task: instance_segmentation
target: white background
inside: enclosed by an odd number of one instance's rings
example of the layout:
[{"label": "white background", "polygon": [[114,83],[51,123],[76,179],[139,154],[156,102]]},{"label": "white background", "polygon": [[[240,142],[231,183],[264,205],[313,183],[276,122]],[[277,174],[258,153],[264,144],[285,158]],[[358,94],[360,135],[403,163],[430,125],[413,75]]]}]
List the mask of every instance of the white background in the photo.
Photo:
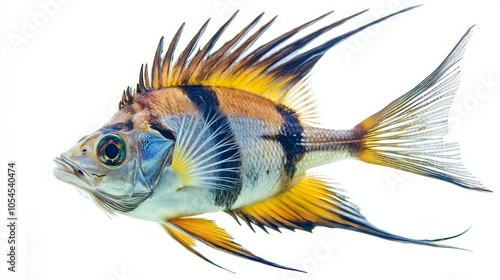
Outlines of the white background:
[{"label": "white background", "polygon": [[[443,280],[500,279],[500,226],[498,126],[500,98],[498,1],[355,1],[268,1],[232,0],[187,1],[61,1],[48,9],[43,7],[49,0],[32,1],[0,1],[0,65],[1,177],[0,279],[87,279],[104,280],[205,278],[214,279],[435,279]],[[151,63],[158,40],[162,35],[169,41],[180,24],[187,23],[181,45],[185,44],[207,18],[212,19],[202,43],[238,8],[241,12],[221,40],[225,41],[261,12],[266,12],[263,22],[279,14],[275,23],[262,38],[261,43],[329,10],[336,10],[315,27],[321,26],[366,8],[370,11],[325,36],[330,37],[368,22],[388,12],[417,4],[424,5],[354,37],[331,49],[316,66],[312,81],[326,126],[339,129],[351,127],[415,85],[435,68],[469,27],[477,24],[462,63],[461,85],[451,112],[453,121],[449,139],[460,141],[464,163],[493,193],[479,193],[441,182],[353,161],[340,162],[324,167],[322,171],[340,182],[371,222],[391,232],[414,238],[435,238],[455,234],[472,226],[463,236],[444,243],[472,251],[441,249],[393,242],[339,229],[315,229],[313,233],[252,233],[247,227],[240,227],[225,214],[211,215],[243,245],[258,255],[281,264],[306,270],[308,274],[287,272],[209,250],[204,251],[216,262],[236,272],[232,274],[204,262],[181,247],[156,224],[127,218],[110,219],[69,185],[56,180],[52,174],[53,158],[69,148],[81,137],[99,128],[116,111],[122,89],[136,84],[141,63]],[[17,161],[18,183],[18,272],[14,274],[6,270],[6,163],[10,160]]]}]

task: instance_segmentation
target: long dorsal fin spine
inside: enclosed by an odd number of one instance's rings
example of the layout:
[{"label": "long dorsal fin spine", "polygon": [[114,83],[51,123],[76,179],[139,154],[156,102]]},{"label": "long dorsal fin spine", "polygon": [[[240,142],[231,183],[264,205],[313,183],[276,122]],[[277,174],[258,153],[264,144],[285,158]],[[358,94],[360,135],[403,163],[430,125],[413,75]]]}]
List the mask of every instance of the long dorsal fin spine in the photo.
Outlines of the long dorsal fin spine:
[{"label": "long dorsal fin spine", "polygon": [[161,71],[161,79],[163,84],[168,84],[168,81],[172,79],[172,70],[171,72],[173,58],[173,54],[181,35],[185,25],[185,23],[181,24],[170,43],[166,53],[163,59]]},{"label": "long dorsal fin spine", "polygon": [[[205,45],[202,49],[198,51],[189,64],[188,68],[186,70],[187,73],[197,73],[199,68],[202,64],[202,60],[208,55],[217,41],[229,25],[240,11],[236,11],[219,29],[209,41]],[[189,78],[189,76],[185,76],[180,80],[185,81]]]},{"label": "long dorsal fin spine", "polygon": [[153,86],[154,88],[158,88],[160,87],[162,83],[161,74],[161,53],[163,48],[164,38],[165,37],[161,37],[156,51],[155,54],[153,62],[152,73]]},{"label": "long dorsal fin spine", "polygon": [[185,24],[180,26],[169,45],[167,52],[162,56],[164,39],[160,40],[156,51],[152,69],[150,74],[146,64],[141,70],[137,91],[143,93],[150,90],[173,86],[202,86],[225,87],[247,91],[254,94],[260,95],[279,103],[294,85],[304,82],[304,78],[323,54],[330,48],[339,42],[370,26],[388,18],[416,7],[401,10],[337,37],[319,46],[304,52],[298,52],[313,40],[328,31],[367,11],[365,10],[325,26],[279,48],[291,38],[307,27],[324,18],[333,12],[326,13],[289,31],[258,47],[248,54],[244,54],[270,26],[274,21],[276,16],[266,23],[241,42],[262,17],[263,13],[257,17],[234,37],[217,50],[212,51],[213,47],[236,16],[236,12],[227,20],[204,46],[193,55],[199,41],[207,26],[208,21],[204,24],[190,41],[178,57],[177,61],[173,63],[174,52]]},{"label": "long dorsal fin spine", "polygon": [[[294,28],[278,37],[263,45],[259,47],[251,53],[241,61],[240,68],[236,68],[235,71],[241,70],[241,67],[244,65],[256,63],[260,58],[269,53],[269,51],[273,49],[296,34],[300,31],[316,22],[333,13],[333,11],[330,11],[314,19],[299,26]],[[275,16],[270,23],[272,23],[276,18]]]},{"label": "long dorsal fin spine", "polygon": [[192,39],[190,41],[186,47],[182,52],[174,68],[173,69],[173,81],[176,81],[177,84],[181,85],[181,81],[182,73],[187,65],[188,59],[188,58],[191,54],[196,46],[201,36],[205,30],[210,20],[209,18],[202,26]]},{"label": "long dorsal fin spine", "polygon": [[[279,72],[286,73],[293,69],[293,71],[297,71],[295,79],[300,80],[303,76],[307,74],[312,67],[322,56],[329,49],[342,41],[363,30],[378,23],[396,15],[410,10],[415,8],[419,6],[413,6],[401,10],[378,19],[360,27],[350,31],[344,34],[331,39],[323,44],[303,53],[284,63],[278,68],[276,68],[270,71],[272,73],[279,74]],[[346,19],[349,19],[364,12],[364,11],[359,13],[345,19],[341,20],[341,23],[345,22]]]},{"label": "long dorsal fin spine", "polygon": [[142,64],[140,69],[139,80],[137,88],[137,91],[142,93],[143,92],[147,91],[147,90],[144,83],[144,64]]},{"label": "long dorsal fin spine", "polygon": [[[207,78],[207,74],[212,73],[211,69],[216,71],[214,76],[222,75],[231,65],[233,61],[236,61],[242,53],[250,47],[257,39],[262,34],[270,27],[277,17],[273,17],[271,20],[262,26],[255,32],[244,42],[239,46],[231,53],[228,56],[227,53],[231,48],[235,47],[238,42],[253,28],[262,17],[265,13],[262,13],[257,17],[234,38],[214,53],[210,60],[206,62],[206,67],[210,69],[206,73],[206,75],[202,78]],[[226,55],[227,55],[225,59],[219,59]]]},{"label": "long dorsal fin spine", "polygon": [[150,81],[149,76],[148,64],[146,62],[144,69],[144,81],[146,90],[150,90],[152,89]]},{"label": "long dorsal fin spine", "polygon": [[265,66],[264,72],[269,70],[278,62],[283,59],[310,43],[314,39],[326,32],[342,24],[355,17],[364,13],[369,10],[365,10],[345,18],[337,21],[331,24],[317,30],[285,46],[279,50],[275,52],[277,55],[269,57],[257,63],[257,67],[262,65]]}]

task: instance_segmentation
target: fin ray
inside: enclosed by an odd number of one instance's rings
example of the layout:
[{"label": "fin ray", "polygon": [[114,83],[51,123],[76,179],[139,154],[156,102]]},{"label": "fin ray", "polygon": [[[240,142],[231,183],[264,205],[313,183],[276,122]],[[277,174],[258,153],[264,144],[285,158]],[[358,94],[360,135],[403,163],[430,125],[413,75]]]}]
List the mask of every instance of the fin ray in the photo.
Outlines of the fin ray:
[{"label": "fin ray", "polygon": [[[204,119],[202,114],[189,116],[185,115],[181,122],[172,158],[172,163],[171,167],[179,172],[183,178],[184,182],[184,186],[188,186],[215,189],[230,189],[235,187],[238,183],[237,179],[240,173],[239,150],[234,140],[227,136],[227,132],[230,128],[226,119],[221,119],[221,112],[215,112],[211,114],[205,114],[211,118]],[[220,155],[230,152],[231,157],[224,157]],[[219,125],[214,128],[215,124]]]},{"label": "fin ray", "polygon": [[181,79],[183,81],[187,81],[191,75],[198,73],[199,69],[202,64],[202,60],[208,55],[219,38],[238,13],[237,10],[219,29],[205,45],[193,58],[189,63],[189,65],[185,72],[185,73]]},{"label": "fin ray", "polygon": [[420,83],[411,90],[359,124],[354,129],[362,138],[357,157],[366,162],[390,167],[450,182],[459,186],[480,191],[488,191],[465,167],[460,160],[458,143],[453,142],[449,143],[444,141],[444,137],[448,131],[448,116],[454,95],[458,88],[460,71],[457,64],[461,59],[465,50],[465,46],[470,38],[472,31],[472,26],[464,35],[447,57],[435,70]]},{"label": "fin ray", "polygon": [[233,271],[228,270],[225,268],[215,263],[193,248],[195,246],[195,242],[192,237],[191,237],[184,233],[176,230],[167,225],[163,224],[161,224],[162,226],[172,238],[181,244],[185,249],[211,264],[227,271],[231,272]]},{"label": "fin ray", "polygon": [[[306,87],[301,90],[289,90],[306,82],[305,77],[310,73],[312,68],[323,54],[337,43],[374,24],[415,7],[410,7],[394,13],[332,39],[325,43],[308,51],[300,52],[315,39],[338,26],[365,12],[360,12],[334,22],[284,45],[288,41],[302,30],[324,18],[333,12],[329,12],[299,26],[258,47],[248,54],[244,54],[270,26],[274,22],[275,17],[263,25],[240,44],[238,44],[257,23],[263,15],[258,16],[232,39],[217,50],[212,52],[212,48],[235,17],[236,13],[229,18],[197,53],[192,56],[194,50],[198,47],[198,43],[206,28],[208,21],[199,29],[181,53],[176,62],[172,64],[173,54],[185,24],[180,27],[170,43],[168,50],[162,59],[163,38],[158,45],[152,68],[150,81],[147,66],[141,70],[137,92],[173,86],[203,86],[224,87],[248,91],[253,94],[260,95],[299,113],[296,114],[306,122],[314,121],[316,113],[315,107],[308,105],[313,103]],[[300,101],[288,102],[296,98],[292,95],[303,95],[307,96]]]},{"label": "fin ray", "polygon": [[435,239],[423,240],[407,238],[389,233],[378,228],[369,223],[359,210],[346,196],[342,194],[342,190],[335,188],[330,180],[317,178],[307,174],[298,184],[270,199],[236,209],[225,211],[238,221],[239,218],[262,228],[266,231],[266,227],[277,231],[281,228],[292,230],[298,229],[308,231],[318,226],[348,229],[390,240],[438,247],[455,248],[451,246],[439,244],[432,242],[446,240],[458,236],[464,233],[449,237]]},{"label": "fin ray", "polygon": [[[182,33],[185,23],[183,23],[179,28],[173,38],[163,59],[163,62],[161,68],[161,78],[162,84],[168,84],[168,80],[172,80],[173,75],[172,70],[173,53],[176,47]],[[162,49],[158,51],[161,53]],[[161,47],[163,46],[158,46]]]},{"label": "fin ray", "polygon": [[194,249],[195,244],[194,240],[200,241],[208,246],[221,251],[250,260],[258,262],[267,265],[293,271],[304,272],[299,270],[274,263],[266,260],[255,255],[234,241],[233,237],[213,221],[202,218],[177,218],[166,222],[162,225],[172,237],[188,250],[193,253],[212,264],[221,267],[211,261],[199,252]]}]

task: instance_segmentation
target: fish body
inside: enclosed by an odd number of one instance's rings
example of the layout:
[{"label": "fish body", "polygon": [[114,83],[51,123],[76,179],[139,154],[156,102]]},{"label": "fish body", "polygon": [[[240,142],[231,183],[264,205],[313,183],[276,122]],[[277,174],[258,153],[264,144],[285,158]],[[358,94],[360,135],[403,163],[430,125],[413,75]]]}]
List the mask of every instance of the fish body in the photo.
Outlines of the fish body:
[{"label": "fish body", "polygon": [[[135,122],[142,125],[154,123],[170,129],[176,134],[186,126],[187,119],[195,123],[197,119],[199,127],[193,131],[202,131],[207,119],[216,118],[204,133],[198,135],[201,143],[214,135],[214,130],[221,129],[221,133],[212,141],[219,141],[222,136],[235,147],[225,153],[223,159],[214,159],[206,163],[216,166],[227,163],[227,157],[235,158],[230,163],[234,171],[225,171],[224,175],[227,180],[232,179],[227,189],[218,189],[199,187],[185,188],[185,196],[163,194],[147,200],[127,215],[143,219],[151,219],[158,222],[177,217],[238,208],[264,200],[288,189],[300,180],[308,169],[341,159],[351,157],[355,150],[354,144],[340,141],[355,140],[355,131],[339,131],[317,128],[304,123],[290,110],[280,104],[245,91],[222,87],[194,86],[192,87],[175,87],[149,92],[144,95],[135,95],[135,101],[129,108],[119,111],[106,126],[106,133],[113,127],[123,128],[123,123],[129,122],[132,129]],[[163,191],[168,192],[163,186],[171,186],[170,180],[176,175],[162,176],[155,189],[155,194]],[[331,142],[341,142],[334,147],[327,147],[322,142],[326,139]],[[159,212],[154,205],[166,204],[171,206]],[[210,116],[210,110],[219,110],[224,116]],[[201,100],[218,105],[205,108]],[[172,107],[158,104],[177,104],[182,111]],[[182,185],[190,185],[188,181]],[[182,168],[174,165],[173,168]]]},{"label": "fish body", "polygon": [[312,40],[361,13],[356,14],[318,29],[299,39],[290,42],[290,38],[306,27],[324,18],[327,14],[293,29],[247,54],[247,50],[272,23],[274,19],[248,34],[260,19],[262,14],[216,51],[211,49],[234,17],[221,27],[207,43],[197,51],[197,43],[208,22],[200,29],[174,63],[173,54],[182,31],[183,24],[164,53],[162,39],[158,47],[151,72],[142,67],[137,88],[124,91],[117,113],[99,130],[83,138],[71,149],[56,159],[55,177],[76,186],[104,210],[158,223],[180,244],[203,259],[212,262],[195,249],[196,241],[244,258],[281,268],[295,270],[260,258],[235,242],[231,236],[214,222],[195,215],[223,211],[253,227],[257,226],[264,230],[297,229],[310,231],[317,226],[349,229],[391,240],[449,248],[431,240],[415,240],[391,234],[374,226],[363,217],[358,209],[328,177],[309,174],[306,170],[332,162],[350,158],[398,169],[446,181],[465,188],[487,191],[462,165],[457,155],[458,144],[444,142],[443,137],[447,129],[447,115],[458,84],[458,64],[471,33],[470,28],[441,64],[417,86],[379,111],[348,130],[337,130],[318,127],[314,101],[308,82],[310,70],[326,51],[348,37],[387,18],[414,8],[412,6],[327,41],[306,51],[298,52]]}]

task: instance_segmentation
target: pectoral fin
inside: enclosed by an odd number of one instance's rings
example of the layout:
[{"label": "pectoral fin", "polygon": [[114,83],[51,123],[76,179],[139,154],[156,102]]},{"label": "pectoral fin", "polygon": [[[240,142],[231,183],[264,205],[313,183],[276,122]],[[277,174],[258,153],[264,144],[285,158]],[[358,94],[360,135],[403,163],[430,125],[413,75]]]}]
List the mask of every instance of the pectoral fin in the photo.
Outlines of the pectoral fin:
[{"label": "pectoral fin", "polygon": [[232,133],[227,119],[219,112],[214,112],[209,109],[204,108],[199,111],[203,113],[191,116],[187,115],[183,116],[182,124],[178,130],[176,145],[173,154],[173,159],[171,167],[175,170],[182,176],[184,186],[203,188],[214,190],[230,191],[235,190],[238,192],[241,187],[240,178],[241,160],[239,154],[239,149]]},{"label": "pectoral fin", "polygon": [[223,268],[210,260],[195,249],[196,244],[195,241],[198,241],[218,250],[247,259],[275,267],[295,271],[301,271],[299,270],[280,265],[266,260],[255,255],[234,241],[233,237],[220,227],[213,221],[201,218],[178,218],[164,223],[162,225],[171,236],[183,246],[191,252],[208,262],[218,267]]}]

